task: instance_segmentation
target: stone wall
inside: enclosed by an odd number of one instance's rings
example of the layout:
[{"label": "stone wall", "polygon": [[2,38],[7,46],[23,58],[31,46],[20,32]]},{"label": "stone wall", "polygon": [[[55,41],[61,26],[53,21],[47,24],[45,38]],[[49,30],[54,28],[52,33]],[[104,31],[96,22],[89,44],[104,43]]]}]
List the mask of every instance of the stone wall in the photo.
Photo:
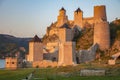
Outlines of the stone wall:
[{"label": "stone wall", "polygon": [[5,67],[8,69],[15,69],[23,67],[22,66],[22,60],[17,58],[11,57],[7,57],[5,60]]},{"label": "stone wall", "polygon": [[32,66],[33,64],[33,67],[37,68],[35,67],[42,67],[46,68],[47,67],[56,67],[57,66],[57,62],[49,61],[51,60],[44,60],[42,61],[37,61],[33,62]]},{"label": "stone wall", "polygon": [[84,69],[80,71],[80,76],[105,76],[105,70],[103,70],[101,69],[102,70],[98,69],[94,70],[96,69]]},{"label": "stone wall", "polygon": [[82,63],[92,61],[94,60],[96,55],[96,51],[98,47],[98,45],[96,44],[92,46],[87,50],[81,50],[77,52],[79,53],[76,53],[77,64],[78,63]]}]

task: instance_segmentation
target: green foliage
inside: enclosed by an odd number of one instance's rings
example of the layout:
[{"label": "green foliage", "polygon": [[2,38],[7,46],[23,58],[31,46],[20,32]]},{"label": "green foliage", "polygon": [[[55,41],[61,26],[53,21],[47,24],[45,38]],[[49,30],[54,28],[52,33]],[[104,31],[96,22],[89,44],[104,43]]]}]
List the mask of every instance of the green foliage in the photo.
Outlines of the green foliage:
[{"label": "green foliage", "polygon": [[88,49],[91,45],[92,47],[93,41],[93,28],[89,27],[91,28],[85,28],[81,33],[79,37],[76,42],[76,48],[77,50],[82,49]]},{"label": "green foliage", "polygon": [[111,35],[110,36],[112,45],[115,41],[116,40],[120,40],[120,21],[118,19],[119,23],[118,21],[119,24],[116,24],[115,21],[111,22],[110,25],[110,31]]},{"label": "green foliage", "polygon": [[28,41],[32,38],[17,38],[13,36],[2,34],[0,34],[0,57],[1,59],[3,55],[4,56],[11,54],[9,53],[15,53],[16,49],[18,49],[20,47],[24,47],[26,49],[26,53],[28,49]]},{"label": "green foliage", "polygon": [[0,70],[0,80],[20,80],[25,79],[27,75],[31,73],[34,69],[20,69],[16,70]]},{"label": "green foliage", "polygon": [[[34,72],[33,75],[32,79],[30,80],[35,80],[36,77],[37,79],[38,80],[89,80],[87,79],[92,80],[119,80],[120,78],[120,70],[119,66],[108,66],[110,65],[106,66],[99,64],[91,64],[93,63],[85,64],[86,63],[75,66],[68,66],[56,68],[38,68],[34,69],[36,68],[30,69],[29,68],[14,70],[0,70],[0,80],[21,80],[26,78],[30,73]],[[106,70],[106,76],[87,76],[89,77],[80,76],[80,70],[82,69],[86,68],[84,69],[88,68],[86,69],[98,69],[96,68],[101,69],[99,68],[104,69]]]}]

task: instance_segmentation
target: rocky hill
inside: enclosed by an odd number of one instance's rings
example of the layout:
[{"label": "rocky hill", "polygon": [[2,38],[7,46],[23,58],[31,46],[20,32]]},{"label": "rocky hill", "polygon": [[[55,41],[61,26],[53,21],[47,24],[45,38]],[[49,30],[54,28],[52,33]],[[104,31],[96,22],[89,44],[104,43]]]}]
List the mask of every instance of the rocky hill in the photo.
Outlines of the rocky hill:
[{"label": "rocky hill", "polygon": [[9,35],[4,34],[0,34],[0,59],[3,55],[4,56],[8,54],[10,54],[10,52],[20,47],[24,47],[27,51],[28,49],[28,43],[31,38],[22,38],[16,37]]}]

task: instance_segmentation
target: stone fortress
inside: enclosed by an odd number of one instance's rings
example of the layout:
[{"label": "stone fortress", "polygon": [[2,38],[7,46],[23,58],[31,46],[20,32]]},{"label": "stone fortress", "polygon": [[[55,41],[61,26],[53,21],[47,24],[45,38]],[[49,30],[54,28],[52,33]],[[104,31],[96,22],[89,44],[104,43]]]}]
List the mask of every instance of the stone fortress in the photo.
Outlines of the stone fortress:
[{"label": "stone fortress", "polygon": [[[47,41],[44,44],[41,40],[37,35],[29,42],[29,52],[27,56],[26,57],[27,62],[27,66],[38,67],[47,67],[52,66],[50,67],[60,66],[75,65],[81,63],[90,61],[94,60],[96,55],[96,51],[98,48],[102,50],[109,49],[110,45],[110,35],[109,24],[107,21],[106,11],[106,7],[103,5],[99,5],[101,6],[94,6],[94,16],[92,17],[84,18],[83,15],[83,11],[79,8],[75,11],[74,12],[74,20],[68,20],[68,16],[66,15],[66,11],[63,7],[59,10],[59,14],[56,22],[51,24],[47,29],[45,37]],[[94,41],[93,45],[87,50],[82,50],[76,51],[76,42],[73,41],[73,39],[76,35],[77,34],[76,29],[79,31],[81,31],[85,29],[87,24],[88,24],[92,27],[90,28],[94,28]],[[12,61],[12,57],[11,60],[7,60],[6,62]],[[6,64],[6,66],[10,67],[10,66]],[[18,59],[17,57],[16,59]]]}]

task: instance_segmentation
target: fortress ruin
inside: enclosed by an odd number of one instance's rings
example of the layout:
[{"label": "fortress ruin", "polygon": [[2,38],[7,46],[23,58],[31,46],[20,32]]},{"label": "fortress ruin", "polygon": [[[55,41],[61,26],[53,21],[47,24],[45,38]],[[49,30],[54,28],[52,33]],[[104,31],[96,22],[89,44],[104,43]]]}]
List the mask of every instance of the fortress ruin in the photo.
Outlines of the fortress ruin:
[{"label": "fortress ruin", "polygon": [[[36,35],[29,43],[29,53],[27,56],[27,62],[32,64],[33,67],[39,66],[40,67],[44,67],[53,66],[51,67],[60,66],[75,65],[84,62],[91,61],[95,59],[96,51],[98,48],[102,50],[109,49],[110,45],[110,35],[109,24],[107,21],[106,11],[106,7],[103,5],[99,6],[94,6],[94,16],[92,17],[84,18],[83,16],[83,12],[79,7],[78,9],[74,11],[74,20],[68,20],[68,16],[66,15],[66,11],[63,7],[59,10],[59,14],[55,23],[53,23],[47,28],[45,37],[43,38],[46,38],[46,43],[43,43]],[[94,28],[93,46],[91,46],[88,50],[84,50],[76,51],[76,44],[73,40],[77,33],[75,29],[75,28],[79,31],[85,30],[84,29],[89,26],[85,26],[90,24],[90,28]]]}]

